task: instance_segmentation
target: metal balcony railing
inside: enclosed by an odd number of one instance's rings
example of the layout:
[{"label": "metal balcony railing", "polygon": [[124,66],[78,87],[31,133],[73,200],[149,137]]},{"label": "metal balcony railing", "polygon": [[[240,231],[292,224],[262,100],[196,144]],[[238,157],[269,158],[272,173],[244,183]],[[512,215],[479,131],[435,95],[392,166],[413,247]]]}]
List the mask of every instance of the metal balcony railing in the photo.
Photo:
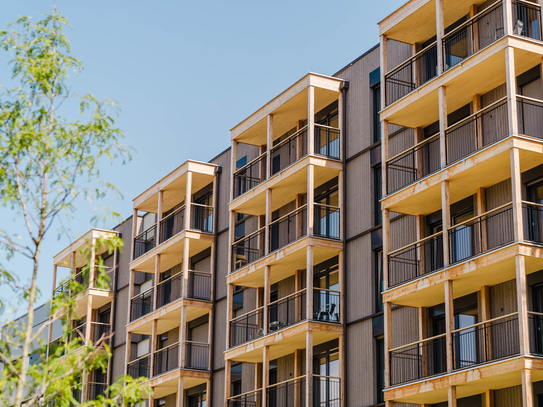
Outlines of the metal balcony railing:
[{"label": "metal balcony railing", "polygon": [[94,344],[98,344],[102,346],[110,343],[111,327],[110,323],[92,322],[85,322],[73,328],[68,334],[67,342],[70,342],[77,339],[81,342],[82,345],[85,345],[86,339],[87,330],[90,325],[90,332],[89,337],[90,341]]},{"label": "metal balcony railing", "polygon": [[155,224],[135,237],[134,240],[134,259],[139,257],[151,250],[156,246],[156,224]]},{"label": "metal balcony railing", "polygon": [[517,0],[512,2],[512,10],[513,14],[512,23],[513,34],[523,36],[537,40],[542,40],[542,29],[541,6],[535,3]]},{"label": "metal balcony railing", "polygon": [[471,219],[453,226],[449,230],[449,257],[450,264],[456,263],[488,251],[507,244],[513,242],[514,238],[513,223],[513,209],[510,203],[508,203]]},{"label": "metal balcony railing", "polygon": [[[157,286],[157,308],[163,307],[168,304],[181,298],[182,292],[183,274],[180,272],[160,282]],[[152,309],[152,302],[151,307]]]},{"label": "metal balcony railing", "polygon": [[531,136],[543,139],[543,101],[519,95],[517,95],[517,103],[518,129],[520,134]]},{"label": "metal balcony railing", "polygon": [[313,305],[314,311],[313,320],[323,322],[341,323],[340,317],[341,295],[339,291],[320,288],[313,288]]},{"label": "metal balcony railing", "polygon": [[340,129],[320,124],[314,124],[314,136],[315,146],[314,148],[315,154],[326,156],[326,157],[339,160],[341,158],[340,133]]},{"label": "metal balcony railing", "polygon": [[211,206],[193,203],[191,206],[191,229],[196,230],[207,233],[213,233],[213,207]]},{"label": "metal balcony railing", "polygon": [[528,317],[530,336],[530,352],[535,355],[543,356],[543,313],[530,311],[528,313]]},{"label": "metal balcony railing", "polygon": [[475,324],[471,326],[453,331],[453,360],[454,369],[459,369],[467,367],[513,356],[520,354],[518,313],[514,313]]},{"label": "metal balcony railing", "polygon": [[394,251],[389,254],[388,259],[389,287],[393,287],[421,276],[425,274],[429,274],[442,269],[444,265],[443,250],[443,235],[441,231],[436,234],[429,236],[409,245]]},{"label": "metal balcony railing", "polygon": [[189,271],[187,290],[187,298],[201,300],[211,300],[211,274],[206,272],[193,271]]},{"label": "metal balcony railing", "polygon": [[313,375],[313,407],[339,407],[341,404],[341,385],[340,378],[320,375]]},{"label": "metal balcony railing", "polygon": [[255,187],[266,180],[267,153],[265,152],[244,166],[234,172],[233,178],[234,186],[234,198],[236,198]]},{"label": "metal balcony railing", "polygon": [[540,244],[543,243],[543,205],[538,203],[523,201],[523,214],[524,236],[524,240]]},{"label": "metal balcony railing", "polygon": [[230,397],[227,402],[228,407],[258,407],[262,405],[262,389],[258,389],[251,391]]},{"label": "metal balcony railing", "polygon": [[445,373],[447,371],[446,354],[446,334],[439,335],[393,349],[390,352],[390,374],[391,385],[395,385],[410,382]]},{"label": "metal balcony railing", "polygon": [[270,253],[280,249],[297,240],[307,235],[307,205],[304,205],[270,223],[269,228],[270,237],[269,248]]},{"label": "metal balcony railing", "polygon": [[87,384],[88,400],[95,400],[98,396],[102,396],[106,397],[107,384],[105,383],[99,383],[89,382]]},{"label": "metal balcony railing", "polygon": [[438,72],[437,51],[437,44],[434,42],[401,64],[385,75],[385,101],[387,106],[395,102],[430,80],[436,76]]},{"label": "metal balcony railing", "polygon": [[254,310],[230,320],[230,347],[234,347],[246,342],[248,342],[264,335],[263,322],[263,307],[260,307]]},{"label": "metal balcony railing", "polygon": [[308,145],[307,126],[304,127],[272,147],[270,151],[270,157],[271,177],[293,164],[305,157],[308,153]]},{"label": "metal balcony railing", "polygon": [[313,234],[316,236],[332,239],[340,239],[340,207],[314,203],[314,225]]},{"label": "metal balcony railing", "polygon": [[[63,295],[66,298],[71,298],[83,292],[89,288],[89,277],[90,271],[88,270],[77,272],[74,277],[75,282],[81,285],[80,289],[76,292],[71,292],[69,281],[65,281],[54,290],[53,296],[56,298]],[[111,291],[113,288],[113,268],[104,266],[95,266],[95,276],[93,286],[93,288],[98,289]]]},{"label": "metal balcony railing", "polygon": [[264,256],[265,227],[264,227],[244,237],[239,239],[232,245],[232,272],[258,260]]},{"label": "metal balcony railing", "polygon": [[307,303],[306,298],[306,289],[304,289],[284,297],[276,301],[272,302],[268,305],[268,328],[269,332],[275,332],[301,321],[306,320],[306,307]]},{"label": "metal balcony railing", "polygon": [[504,35],[503,8],[501,0],[500,0],[468,20],[445,35],[442,41],[442,48],[444,65],[444,71],[453,67],[478,51],[496,41]]},{"label": "metal balcony railing", "polygon": [[152,288],[142,293],[138,294],[131,299],[131,309],[130,320],[133,321],[153,311],[154,291],[155,290]]},{"label": "metal balcony railing", "polygon": [[175,369],[179,367],[179,348],[180,344],[178,342],[162,349],[158,350],[154,353],[154,367],[153,376],[157,376]]},{"label": "metal balcony railing", "polygon": [[127,371],[128,375],[134,378],[144,377],[146,378],[150,378],[150,369],[151,355],[146,355],[128,363],[128,367]]},{"label": "metal balcony railing", "polygon": [[185,363],[184,368],[190,369],[201,370],[209,370],[209,344],[191,341],[185,341]]},{"label": "metal balcony railing", "polygon": [[[306,405],[305,398],[306,400],[306,375],[271,385],[266,388],[267,407],[292,407],[299,406],[301,407]],[[317,404],[320,405],[327,405],[325,404]]]},{"label": "metal balcony railing", "polygon": [[182,206],[166,216],[160,221],[160,244],[179,233],[185,229],[185,206]]}]

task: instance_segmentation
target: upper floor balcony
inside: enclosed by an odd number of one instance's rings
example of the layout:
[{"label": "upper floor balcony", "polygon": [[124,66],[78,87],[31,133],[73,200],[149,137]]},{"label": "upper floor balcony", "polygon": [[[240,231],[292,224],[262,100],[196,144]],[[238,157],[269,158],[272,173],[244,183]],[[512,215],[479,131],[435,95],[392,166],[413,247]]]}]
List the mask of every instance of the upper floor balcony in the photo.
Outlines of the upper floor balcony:
[{"label": "upper floor balcony", "polygon": [[[493,3],[460,1],[450,2],[419,0],[412,0],[380,23],[380,34],[385,39],[394,40],[412,46],[411,57],[402,62],[401,59],[406,50],[391,44],[391,48],[383,47],[383,56],[387,67],[399,62],[397,66],[384,72],[384,115],[386,119],[390,115],[388,107],[431,82],[443,84],[441,79],[435,80],[441,76],[446,76],[451,80],[464,69],[464,62],[475,54],[492,53],[488,52],[492,45],[508,35],[528,40],[528,42],[514,42],[510,44],[529,49],[530,45],[541,41],[541,6],[535,2],[520,0],[499,0]],[[498,72],[494,69],[493,76],[487,70],[486,83]],[[443,75],[451,70],[457,73]]]}]

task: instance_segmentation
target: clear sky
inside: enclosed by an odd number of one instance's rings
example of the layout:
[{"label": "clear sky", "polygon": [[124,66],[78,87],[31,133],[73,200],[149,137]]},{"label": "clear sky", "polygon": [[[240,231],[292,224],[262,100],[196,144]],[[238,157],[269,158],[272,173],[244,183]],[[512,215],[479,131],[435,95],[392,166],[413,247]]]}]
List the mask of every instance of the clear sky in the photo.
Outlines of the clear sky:
[{"label": "clear sky", "polygon": [[[103,203],[128,218],[132,213],[132,199],[188,159],[207,161],[229,146],[231,128],[310,71],[331,75],[378,43],[378,22],[403,4],[406,0],[310,1],[228,1],[56,0],[57,7],[74,27],[67,33],[71,41],[74,56],[82,60],[85,70],[72,84],[75,93],[91,93],[99,98],[111,98],[121,103],[122,111],[117,123],[126,136],[126,142],[136,149],[133,161],[123,166],[115,165],[102,168],[103,178],[117,185],[125,196],[123,200],[109,199]],[[45,245],[39,272],[40,304],[49,299],[52,287],[52,257],[71,242],[66,236],[57,241],[53,230]],[[40,14],[50,11],[53,0],[2,1],[1,27],[23,15],[39,18]],[[89,230],[94,205],[82,204],[70,224],[73,239]],[[30,265],[20,259],[6,263],[2,262],[16,272],[22,282],[29,281]],[[9,86],[10,72],[7,55],[0,54],[0,85]],[[0,207],[0,226],[19,227],[22,221]],[[12,291],[0,286],[0,296],[6,300],[14,299]],[[98,226],[110,228],[116,225],[112,223]],[[0,320],[10,318],[14,314],[0,316]]]}]

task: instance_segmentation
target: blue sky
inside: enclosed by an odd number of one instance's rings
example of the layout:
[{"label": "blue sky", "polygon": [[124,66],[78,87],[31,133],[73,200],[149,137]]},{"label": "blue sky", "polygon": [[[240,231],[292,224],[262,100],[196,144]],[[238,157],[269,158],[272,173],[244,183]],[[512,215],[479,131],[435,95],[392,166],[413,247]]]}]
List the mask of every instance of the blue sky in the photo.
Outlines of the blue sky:
[{"label": "blue sky", "polygon": [[[57,0],[56,4],[74,28],[68,32],[75,57],[81,59],[86,69],[73,83],[73,93],[91,93],[99,98],[111,98],[120,103],[122,110],[117,123],[126,136],[126,143],[136,148],[133,161],[125,165],[107,165],[102,168],[102,177],[120,187],[124,200],[111,199],[101,202],[128,218],[132,212],[132,199],[189,158],[207,161],[228,147],[230,129],[309,71],[332,75],[378,42],[378,22],[403,4],[404,0],[371,1],[365,0],[339,2],[323,1],[217,1]],[[39,303],[46,301],[51,293],[52,257],[70,243],[66,236],[57,241],[53,230],[45,244],[40,265],[39,284],[42,293]],[[0,28],[24,14],[36,18],[49,11],[53,0],[4,1]],[[73,239],[89,230],[94,205],[82,203],[70,224]],[[16,258],[6,265],[17,274],[23,284],[30,278],[30,264]],[[11,73],[6,54],[0,55],[0,85],[9,86]],[[17,229],[22,222],[0,207],[0,223]],[[11,291],[0,286],[0,297],[9,300],[16,299]],[[102,226],[113,227],[113,222]]]}]

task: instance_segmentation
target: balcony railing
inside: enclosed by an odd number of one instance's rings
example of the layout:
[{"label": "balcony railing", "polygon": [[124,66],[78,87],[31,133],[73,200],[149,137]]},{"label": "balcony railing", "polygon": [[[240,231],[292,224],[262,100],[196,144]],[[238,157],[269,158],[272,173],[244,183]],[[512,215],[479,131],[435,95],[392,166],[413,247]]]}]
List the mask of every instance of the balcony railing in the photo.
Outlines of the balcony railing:
[{"label": "balcony railing", "polygon": [[276,174],[305,157],[308,153],[308,147],[307,126],[305,126],[296,132],[295,133],[271,148],[270,152],[271,168],[271,174],[272,176]]},{"label": "balcony railing", "polygon": [[340,378],[318,375],[313,375],[313,407],[340,407],[341,403],[341,387]]},{"label": "balcony railing", "polygon": [[228,407],[258,407],[262,405],[262,389],[258,389],[234,396],[233,396],[228,399]]},{"label": "balcony railing", "polygon": [[314,126],[315,154],[326,156],[326,157],[339,160],[341,158],[340,151],[341,153],[340,142],[340,129],[320,124],[315,124]]},{"label": "balcony railing", "polygon": [[185,343],[185,363],[184,368],[190,369],[201,370],[208,370],[209,366],[209,343],[204,343],[189,341],[185,342]]},{"label": "balcony railing", "polygon": [[390,253],[388,257],[389,287],[395,286],[419,277],[425,274],[429,274],[439,270],[444,267],[443,250],[443,234],[440,232],[424,238],[416,242]]},{"label": "balcony railing", "polygon": [[[304,376],[299,377],[271,385],[266,388],[267,407],[293,407],[297,406],[302,407],[306,405],[305,398],[306,394],[306,377]],[[322,405],[324,406],[327,404],[320,404],[319,402],[318,406]]]},{"label": "balcony railing", "polygon": [[252,233],[245,237],[238,239],[232,246],[232,272],[258,260],[264,256],[265,227]]},{"label": "balcony railing", "polygon": [[501,0],[500,0],[468,20],[445,35],[443,39],[443,52],[444,70],[449,69],[461,62],[466,58],[496,41],[504,35],[503,8]]},{"label": "balcony railing", "polygon": [[198,230],[202,232],[209,233],[213,233],[213,207],[211,206],[193,203],[191,206],[191,229]]},{"label": "balcony railing", "polygon": [[520,350],[519,341],[519,333],[518,314],[514,313],[483,322],[478,323],[471,326],[453,331],[454,365],[454,369],[459,369],[467,367],[513,356],[519,354]]},{"label": "balcony railing", "polygon": [[[157,309],[168,304],[181,298],[182,292],[183,276],[182,272],[181,272],[174,275],[169,278],[162,281],[157,285]],[[152,307],[152,301],[151,303],[151,309]],[[152,312],[148,311],[147,313]]]},{"label": "balcony railing", "polygon": [[391,385],[396,385],[413,381],[441,374],[447,372],[446,359],[446,335],[442,334],[407,345],[390,350],[390,357]]},{"label": "balcony railing", "polygon": [[166,216],[160,221],[160,244],[179,233],[185,229],[185,206],[182,206]]},{"label": "balcony railing", "polygon": [[543,243],[543,205],[536,203],[531,202],[523,201],[523,213],[524,235],[524,240],[540,244]]},{"label": "balcony railing", "polygon": [[313,297],[313,305],[314,311],[313,320],[323,322],[340,323],[340,313],[341,295],[339,291],[332,290],[321,288],[314,288]]},{"label": "balcony railing", "polygon": [[133,361],[129,362],[127,371],[128,375],[134,378],[145,377],[150,379],[150,361],[151,363],[150,355],[146,355]]},{"label": "balcony railing", "polygon": [[248,342],[264,335],[263,322],[263,307],[261,307],[235,318],[230,321],[230,347],[234,347],[246,342]]},{"label": "balcony railing", "polygon": [[518,125],[519,133],[543,139],[543,101],[518,95],[517,96],[517,103]]},{"label": "balcony railing", "polygon": [[154,367],[153,376],[157,376],[175,369],[179,367],[179,342],[156,351],[154,354]]},{"label": "balcony railing", "polygon": [[269,227],[270,235],[270,243],[269,251],[272,252],[278,250],[299,239],[307,235],[307,205],[304,205],[270,223]]},{"label": "balcony railing", "polygon": [[314,228],[313,232],[315,236],[323,237],[331,239],[340,239],[340,207],[314,203]]},{"label": "balcony railing", "polygon": [[510,203],[484,213],[464,222],[458,224],[449,229],[449,252],[450,264],[456,263],[507,244],[513,242],[514,238],[513,219],[513,209]]},{"label": "balcony railing", "polygon": [[68,334],[67,341],[70,342],[76,340],[76,339],[80,341],[82,346],[86,344],[86,336],[88,327],[90,326],[90,333],[89,338],[92,343],[96,345],[102,346],[110,343],[111,327],[110,323],[92,322],[85,322],[73,328]]},{"label": "balcony railing", "polygon": [[134,259],[135,259],[141,256],[154,248],[156,244],[156,224],[155,224],[143,232],[138,235],[134,238]]},{"label": "balcony railing", "polygon": [[[83,292],[89,288],[89,269],[84,271],[80,271],[74,275],[75,282],[81,285],[80,289],[76,292],[71,292],[69,281],[65,281],[54,290],[54,297],[64,296],[66,298],[71,298]],[[95,276],[93,288],[98,289],[111,291],[113,286],[113,268],[104,266],[100,267],[96,266],[95,271]],[[101,273],[104,273],[104,278],[100,278]]]},{"label": "balcony railing", "polygon": [[107,384],[105,383],[97,383],[91,382],[87,384],[88,400],[94,400],[99,396],[106,396]]},{"label": "balcony railing", "polygon": [[306,319],[306,289],[304,289],[284,297],[276,301],[272,302],[268,305],[268,315],[269,331],[272,332],[278,331],[289,326]]},{"label": "balcony railing", "polygon": [[528,316],[530,335],[530,351],[532,354],[542,356],[543,354],[543,313],[529,311]]},{"label": "balcony railing", "polygon": [[513,34],[519,35],[538,40],[542,40],[541,6],[532,2],[524,1],[520,1],[512,1],[512,6],[513,16],[512,20],[513,24]]},{"label": "balcony railing", "polygon": [[211,274],[206,272],[189,271],[187,291],[187,298],[195,299],[200,300],[211,300]]},{"label": "balcony railing", "polygon": [[140,318],[145,315],[153,311],[154,289],[152,288],[148,290],[133,297],[131,301],[131,316],[130,320],[133,321]]},{"label": "balcony railing", "polygon": [[415,89],[421,86],[436,76],[438,71],[437,54],[437,45],[434,41],[434,43],[425,48],[406,61],[401,64],[385,75],[385,94],[387,106],[397,101]]},{"label": "balcony railing", "polygon": [[388,160],[386,165],[388,182],[387,189],[388,193],[392,193],[440,169],[440,157],[439,134],[435,134],[412,147]]},{"label": "balcony railing", "polygon": [[233,178],[234,180],[234,198],[236,198],[260,184],[266,179],[266,169],[267,153],[265,152],[244,166],[234,172]]},{"label": "balcony railing", "polygon": [[453,163],[487,146],[508,136],[509,134],[507,103],[506,97],[475,113],[447,128],[445,132],[447,157],[447,164]]}]

